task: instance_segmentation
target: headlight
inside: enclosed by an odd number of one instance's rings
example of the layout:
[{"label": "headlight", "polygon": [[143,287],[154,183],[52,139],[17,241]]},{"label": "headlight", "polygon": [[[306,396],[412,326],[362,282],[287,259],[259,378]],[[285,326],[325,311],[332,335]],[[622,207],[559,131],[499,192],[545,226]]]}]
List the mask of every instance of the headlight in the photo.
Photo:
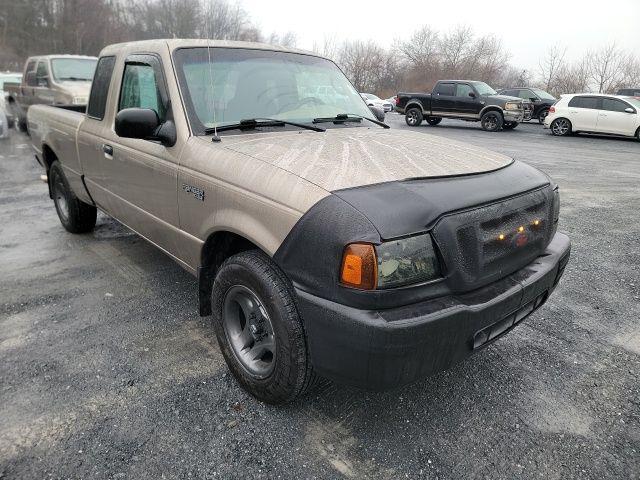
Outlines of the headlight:
[{"label": "headlight", "polygon": [[370,290],[396,287],[426,282],[441,277],[441,272],[432,239],[429,233],[386,242],[376,246],[368,244],[351,244],[346,247],[343,257],[341,276],[341,283],[351,287]]},{"label": "headlight", "polygon": [[522,104],[518,102],[507,102],[505,105],[505,110],[518,110],[522,109]]}]

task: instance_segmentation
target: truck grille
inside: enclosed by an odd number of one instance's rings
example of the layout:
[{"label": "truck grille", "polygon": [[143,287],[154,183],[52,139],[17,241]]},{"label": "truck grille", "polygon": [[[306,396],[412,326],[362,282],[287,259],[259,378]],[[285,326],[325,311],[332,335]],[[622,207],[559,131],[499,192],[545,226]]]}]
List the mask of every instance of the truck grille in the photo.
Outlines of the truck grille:
[{"label": "truck grille", "polygon": [[550,241],[554,231],[553,218],[553,192],[549,186],[523,195],[489,205],[448,215],[439,221],[433,231],[434,239],[439,248],[445,264],[445,279],[453,292],[471,291],[508,275],[530,263],[543,252]]}]

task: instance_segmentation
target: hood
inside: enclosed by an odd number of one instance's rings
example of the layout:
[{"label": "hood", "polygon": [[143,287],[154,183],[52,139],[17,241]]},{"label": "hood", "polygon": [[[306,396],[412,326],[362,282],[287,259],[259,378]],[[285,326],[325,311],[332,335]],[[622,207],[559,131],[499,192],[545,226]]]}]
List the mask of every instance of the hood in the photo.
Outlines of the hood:
[{"label": "hood", "polygon": [[466,175],[487,172],[505,167],[513,161],[510,157],[438,136],[394,129],[356,127],[328,129],[325,133],[309,132],[286,132],[225,136],[222,145],[229,150],[249,156],[292,173],[328,191],[332,191],[361,186],[406,179]]},{"label": "hood", "polygon": [[489,95],[483,96],[483,98],[489,100],[498,102],[517,101],[522,102],[526,101],[519,97],[510,96],[498,94],[494,95]]},{"label": "hood", "polygon": [[64,81],[57,84],[67,93],[75,97],[88,97],[90,92],[92,81]]}]

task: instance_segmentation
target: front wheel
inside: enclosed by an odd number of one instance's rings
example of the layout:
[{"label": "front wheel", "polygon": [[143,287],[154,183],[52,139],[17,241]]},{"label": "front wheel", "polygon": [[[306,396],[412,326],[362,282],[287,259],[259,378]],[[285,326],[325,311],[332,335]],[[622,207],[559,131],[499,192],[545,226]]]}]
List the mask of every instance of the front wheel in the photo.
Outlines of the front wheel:
[{"label": "front wheel", "polygon": [[490,111],[481,116],[481,124],[482,128],[486,131],[493,132],[497,131],[501,129],[503,125],[503,119],[502,115],[498,112],[494,111]]},{"label": "front wheel", "polygon": [[427,123],[432,126],[435,126],[439,124],[442,120],[442,118],[440,117],[434,117],[430,116],[426,118]]},{"label": "front wheel", "polygon": [[551,132],[553,135],[560,136],[565,136],[569,135],[572,131],[572,127],[571,123],[568,119],[562,118],[558,118],[553,121],[550,126]]},{"label": "front wheel", "polygon": [[538,116],[538,120],[540,124],[544,124],[544,122],[549,113],[549,110],[547,109],[543,109],[545,110],[540,111]]},{"label": "front wheel", "polygon": [[505,122],[503,125],[503,129],[506,130],[511,130],[515,129],[518,125],[518,122]]},{"label": "front wheel", "polygon": [[405,113],[405,121],[408,126],[415,127],[419,126],[423,120],[423,115],[420,109],[414,107],[409,109]]},{"label": "front wheel", "polygon": [[240,253],[229,258],[221,266],[215,278],[212,290],[213,325],[219,345],[228,367],[242,387],[261,401],[272,404],[280,404],[292,401],[307,390],[317,378],[314,373],[308,357],[306,339],[301,317],[298,312],[292,287],[282,271],[262,252],[254,250]]},{"label": "front wheel", "polygon": [[58,216],[64,228],[71,233],[85,233],[94,229],[96,223],[97,213],[96,207],[83,202],[74,193],[70,187],[59,162],[55,160],[50,168],[48,175],[48,180],[50,184],[51,193]]}]

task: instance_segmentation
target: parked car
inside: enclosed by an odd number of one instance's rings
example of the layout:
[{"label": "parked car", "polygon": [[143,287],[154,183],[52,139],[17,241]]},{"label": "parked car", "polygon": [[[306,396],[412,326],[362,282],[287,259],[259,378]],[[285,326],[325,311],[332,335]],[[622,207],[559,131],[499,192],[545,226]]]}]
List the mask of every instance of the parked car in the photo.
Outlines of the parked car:
[{"label": "parked car", "polygon": [[553,135],[564,136],[574,133],[594,133],[636,137],[640,140],[640,100],[633,97],[618,96],[602,94],[574,94],[570,95],[562,95],[556,104],[550,108],[549,115],[545,118],[544,127],[550,129]]},{"label": "parked car", "polygon": [[635,87],[637,88],[626,88],[620,89],[617,93],[617,95],[626,96],[640,97],[640,87]]},{"label": "parked car", "polygon": [[507,89],[503,89],[499,91],[500,94],[522,98],[523,100],[530,101],[533,107],[532,118],[537,118],[540,124],[543,124],[551,106],[555,103],[557,99],[546,91],[537,88],[529,87],[512,87]]},{"label": "parked car", "polygon": [[509,130],[514,128],[524,120],[525,110],[522,98],[500,95],[492,88],[484,82],[465,80],[443,80],[436,83],[432,94],[424,93],[399,93],[396,109],[399,113],[404,114],[407,125],[412,126],[419,126],[425,119],[429,125],[435,126],[439,124],[443,118],[450,118],[476,122],[480,120],[483,130],[494,132],[502,129]]},{"label": "parked car", "polygon": [[8,107],[7,94],[4,90],[5,86],[14,85],[20,85],[22,74],[14,72],[4,72],[0,74],[0,112],[5,113],[5,126],[11,127],[14,123],[13,110]]},{"label": "parked car", "polygon": [[69,55],[50,55],[46,56],[29,57],[25,63],[22,79],[20,85],[10,84],[4,89],[7,93],[7,104],[19,127],[23,130],[27,129],[27,112],[30,106],[37,104],[60,105],[86,105],[97,58],[93,57]]},{"label": "parked car", "polygon": [[[172,39],[125,43],[103,49],[85,114],[63,107],[35,105],[28,114],[36,156],[47,171],[50,194],[63,227],[74,234],[93,230],[98,207],[134,230],[198,278],[199,314],[210,315],[222,354],[239,383],[257,398],[270,403],[288,402],[306,390],[319,375],[364,388],[382,389],[403,385],[450,366],[499,338],[547,301],[563,273],[570,251],[569,238],[558,232],[559,194],[557,185],[544,173],[506,156],[452,140],[392,128],[372,119],[366,104],[334,62],[308,52],[254,43]],[[329,105],[313,94],[319,80],[339,85],[346,99]]]},{"label": "parked car", "polygon": [[393,111],[395,110],[395,106],[397,102],[397,96],[394,95],[394,96],[387,98],[385,101],[391,104],[391,111]]},{"label": "parked car", "polygon": [[368,106],[375,106],[383,109],[384,112],[387,113],[393,110],[393,106],[390,102],[381,99],[375,95],[370,93],[361,93],[362,98],[366,101]]}]

